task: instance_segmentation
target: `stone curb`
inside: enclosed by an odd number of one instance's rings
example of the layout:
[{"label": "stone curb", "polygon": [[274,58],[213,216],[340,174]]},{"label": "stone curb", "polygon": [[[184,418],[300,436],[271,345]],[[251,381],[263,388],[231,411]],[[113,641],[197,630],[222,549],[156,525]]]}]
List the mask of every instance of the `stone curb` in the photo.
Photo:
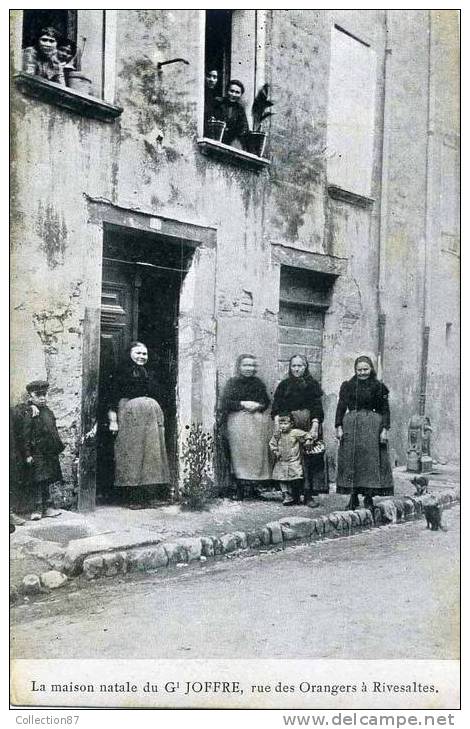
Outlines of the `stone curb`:
[{"label": "stone curb", "polygon": [[287,516],[248,532],[237,531],[217,536],[209,536],[182,538],[176,541],[134,547],[124,550],[102,552],[88,556],[78,565],[67,565],[69,574],[82,574],[89,580],[105,576],[113,576],[130,572],[141,572],[201,561],[250,549],[254,550],[285,545],[297,541],[309,541],[340,536],[349,536],[364,529],[423,518],[425,505],[438,504],[446,509],[461,500],[458,488],[443,492],[413,497],[408,496],[385,498],[377,502],[373,510],[363,508],[352,511],[338,511],[315,518]]}]

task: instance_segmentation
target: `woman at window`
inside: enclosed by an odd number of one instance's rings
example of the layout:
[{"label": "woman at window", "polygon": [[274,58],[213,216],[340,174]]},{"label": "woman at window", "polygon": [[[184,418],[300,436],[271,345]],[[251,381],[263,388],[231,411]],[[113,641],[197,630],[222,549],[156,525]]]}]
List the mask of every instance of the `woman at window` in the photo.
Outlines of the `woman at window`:
[{"label": "woman at window", "polygon": [[[279,414],[283,412],[290,412],[294,427],[309,433],[314,447],[321,437],[324,414],[322,403],[322,392],[320,384],[310,374],[307,359],[302,355],[296,354],[289,360],[288,376],[278,384],[274,394],[271,416],[275,421],[277,431],[279,424]],[[303,457],[304,481],[304,500],[306,504],[312,507],[320,506],[317,497],[321,494],[328,493],[328,483],[326,474],[324,449],[318,448],[320,452],[316,453],[313,446],[311,455],[304,452]]]},{"label": "woman at window", "polygon": [[65,85],[63,66],[57,55],[57,50],[59,38],[59,34],[55,28],[51,27],[43,28],[34,46],[27,47],[23,51],[23,69],[27,74],[35,75],[61,85]]},{"label": "woman at window", "polygon": [[262,482],[267,482],[271,478],[268,454],[269,435],[268,430],[268,419],[265,412],[269,404],[269,398],[264,383],[256,376],[257,366],[256,358],[250,354],[242,354],[236,359],[235,376],[230,379],[224,388],[219,409],[221,426],[225,426],[230,455],[231,471],[236,481],[238,499],[243,499],[245,495],[254,496]]},{"label": "woman at window", "polygon": [[244,145],[244,137],[249,130],[248,122],[244,108],[240,102],[245,90],[242,82],[234,79],[229,82],[226,95],[214,108],[214,115],[217,119],[226,123],[222,142],[230,146],[237,139],[243,147]]},{"label": "woman at window", "polygon": [[390,423],[390,415],[388,398],[389,392],[386,386],[378,380],[371,359],[364,355],[357,358],[354,365],[355,375],[341,385],[335,419],[336,435],[339,443],[336,493],[350,495],[349,508],[356,509],[359,503],[358,494],[364,494],[364,507],[373,508],[373,495],[389,495],[394,493],[394,486],[387,446]]},{"label": "woman at window", "polygon": [[170,483],[170,477],[165,442],[164,417],[162,410],[157,400],[157,390],[153,374],[147,370],[148,353],[146,345],[140,342],[132,342],[129,347],[125,361],[113,377],[111,402],[108,413],[109,430],[116,435],[115,446],[115,487],[123,490],[124,500],[130,503],[130,508],[139,508],[155,493],[157,485]]}]

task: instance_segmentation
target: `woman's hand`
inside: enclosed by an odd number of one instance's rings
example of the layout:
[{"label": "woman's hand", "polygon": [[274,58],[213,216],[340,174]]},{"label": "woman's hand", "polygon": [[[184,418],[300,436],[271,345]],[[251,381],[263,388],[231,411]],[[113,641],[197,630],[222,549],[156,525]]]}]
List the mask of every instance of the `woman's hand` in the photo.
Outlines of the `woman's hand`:
[{"label": "woman's hand", "polygon": [[26,459],[26,463],[29,465],[33,464],[33,458],[32,456],[28,456]]},{"label": "woman's hand", "polygon": [[254,412],[258,410],[261,406],[260,403],[259,403],[252,401],[241,401],[240,404],[242,408],[248,412]]},{"label": "woman's hand", "polygon": [[117,415],[115,411],[110,410],[108,413],[109,427],[109,431],[114,434],[116,434],[117,433],[119,429],[118,424]]},{"label": "woman's hand", "polygon": [[386,428],[383,428],[380,434],[379,440],[381,444],[386,444],[388,441],[388,432]]},{"label": "woman's hand", "polygon": [[343,430],[342,426],[337,426],[335,435],[338,441],[341,441],[343,437]]},{"label": "woman's hand", "polygon": [[317,420],[314,420],[310,429],[309,434],[309,439],[313,440],[314,441],[318,440],[319,432],[319,424]]}]

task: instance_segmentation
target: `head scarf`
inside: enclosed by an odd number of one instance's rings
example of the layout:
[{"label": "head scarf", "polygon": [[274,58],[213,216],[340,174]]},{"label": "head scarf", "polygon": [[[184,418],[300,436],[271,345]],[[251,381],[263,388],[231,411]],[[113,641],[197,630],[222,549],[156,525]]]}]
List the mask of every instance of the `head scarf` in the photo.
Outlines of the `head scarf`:
[{"label": "head scarf", "polygon": [[374,378],[375,379],[377,377],[375,369],[372,361],[370,357],[365,355],[360,355],[362,356],[357,357],[354,363],[354,367],[355,377],[356,375],[356,370],[357,366],[360,362],[364,362],[368,364],[369,365],[371,369],[370,378]]}]

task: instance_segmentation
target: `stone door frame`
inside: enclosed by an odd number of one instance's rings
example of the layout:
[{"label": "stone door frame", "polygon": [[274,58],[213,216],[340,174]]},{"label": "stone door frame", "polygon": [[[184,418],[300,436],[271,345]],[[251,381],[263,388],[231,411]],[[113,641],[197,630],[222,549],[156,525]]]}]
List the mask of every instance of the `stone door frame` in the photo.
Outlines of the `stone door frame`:
[{"label": "stone door frame", "polygon": [[84,278],[87,283],[86,302],[83,325],[81,430],[78,476],[78,510],[84,512],[94,510],[96,502],[96,444],[100,349],[100,326],[104,231],[107,225],[142,231],[167,240],[174,239],[176,245],[182,241],[195,249],[191,265],[181,286],[178,344],[177,422],[179,430],[178,447],[180,451],[186,425],[200,421],[208,431],[213,428],[216,402],[215,323],[216,247],[216,232],[214,228],[127,208],[87,196],[88,208],[87,232],[91,241],[87,249],[93,252],[84,258]]}]

